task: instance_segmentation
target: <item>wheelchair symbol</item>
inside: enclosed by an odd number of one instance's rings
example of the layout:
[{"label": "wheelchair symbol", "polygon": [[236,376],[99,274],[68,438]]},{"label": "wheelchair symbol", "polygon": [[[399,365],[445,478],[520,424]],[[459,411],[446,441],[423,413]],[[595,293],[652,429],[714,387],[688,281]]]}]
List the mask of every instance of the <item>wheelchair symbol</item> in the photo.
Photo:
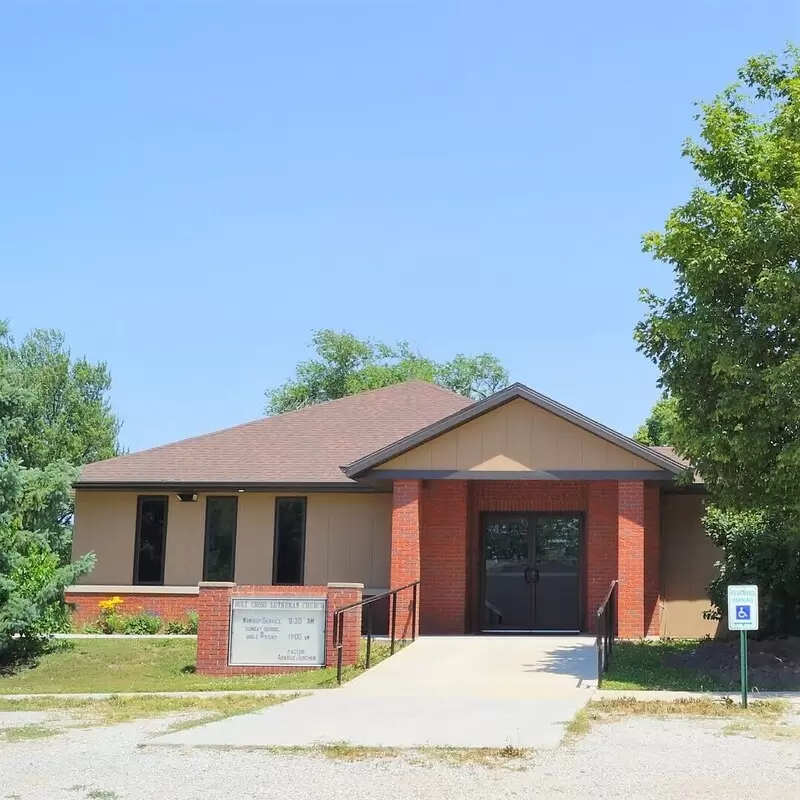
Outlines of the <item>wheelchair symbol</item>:
[{"label": "wheelchair symbol", "polygon": [[735,615],[737,620],[745,621],[749,621],[751,618],[751,607],[748,605],[737,605],[735,608]]}]

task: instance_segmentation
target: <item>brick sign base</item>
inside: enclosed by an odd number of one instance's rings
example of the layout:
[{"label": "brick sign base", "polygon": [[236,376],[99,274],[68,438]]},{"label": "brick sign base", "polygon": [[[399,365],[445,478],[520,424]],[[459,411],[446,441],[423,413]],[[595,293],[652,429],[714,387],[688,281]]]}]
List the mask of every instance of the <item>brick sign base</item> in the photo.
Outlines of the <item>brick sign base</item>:
[{"label": "brick sign base", "polygon": [[[325,639],[325,666],[336,666],[337,656],[334,646],[333,627],[334,611],[344,606],[361,601],[363,586],[359,584],[329,584],[325,586],[308,586],[238,585],[234,583],[200,583],[197,607],[199,618],[196,670],[200,674],[224,676],[250,674],[271,674],[321,668],[317,666],[232,666],[228,665],[231,597],[327,597],[327,607]],[[361,607],[344,614],[343,647],[343,665],[354,665],[358,662],[361,634]]]}]

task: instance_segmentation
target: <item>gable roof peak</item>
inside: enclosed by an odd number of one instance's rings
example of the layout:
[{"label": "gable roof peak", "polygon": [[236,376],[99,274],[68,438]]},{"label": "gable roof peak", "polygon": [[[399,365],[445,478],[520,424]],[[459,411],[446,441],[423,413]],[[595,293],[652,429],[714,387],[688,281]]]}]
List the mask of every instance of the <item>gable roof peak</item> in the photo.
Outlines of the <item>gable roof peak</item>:
[{"label": "gable roof peak", "polygon": [[391,459],[516,399],[523,399],[651,463],[674,474],[682,472],[686,467],[673,456],[652,449],[542,394],[519,382],[515,382],[484,399],[473,403],[389,445],[343,467],[344,474],[351,478],[357,478],[377,466]]}]

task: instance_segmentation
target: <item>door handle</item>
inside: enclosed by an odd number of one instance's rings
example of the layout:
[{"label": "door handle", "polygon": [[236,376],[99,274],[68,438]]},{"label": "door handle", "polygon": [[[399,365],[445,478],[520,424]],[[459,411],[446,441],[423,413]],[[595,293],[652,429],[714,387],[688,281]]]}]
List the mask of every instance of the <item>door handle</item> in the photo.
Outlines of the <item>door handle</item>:
[{"label": "door handle", "polygon": [[524,573],[524,579],[526,583],[531,583],[533,575],[533,570],[530,566],[526,566]]}]

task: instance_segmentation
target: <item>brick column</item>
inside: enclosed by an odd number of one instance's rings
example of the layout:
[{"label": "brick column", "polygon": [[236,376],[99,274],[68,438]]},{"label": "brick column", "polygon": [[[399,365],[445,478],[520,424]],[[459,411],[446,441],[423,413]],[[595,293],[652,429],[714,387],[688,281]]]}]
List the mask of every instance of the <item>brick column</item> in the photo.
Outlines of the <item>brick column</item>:
[{"label": "brick column", "polygon": [[[327,588],[326,652],[326,667],[337,667],[337,652],[335,648],[333,619],[335,610],[362,601],[363,583],[328,583]],[[362,607],[358,607],[343,614],[343,665],[354,665],[358,663],[360,652],[362,617]]]},{"label": "brick column", "polygon": [[237,584],[229,582],[201,582],[199,586],[198,605],[199,620],[197,642],[196,672],[200,674],[222,675],[229,673],[228,656],[230,601]]},{"label": "brick column", "polygon": [[644,571],[645,633],[649,636],[659,636],[661,632],[661,550],[660,546],[661,530],[660,490],[657,484],[648,484],[645,489],[645,560]]},{"label": "brick column", "polygon": [[[420,480],[395,480],[393,484],[393,499],[390,558],[390,588],[394,589],[420,579],[421,484]],[[396,628],[396,638],[410,638],[412,630],[412,620],[410,612],[413,595],[411,589],[399,594],[397,599]],[[416,611],[417,620],[419,616],[419,602]]]},{"label": "brick column", "polygon": [[620,481],[618,487],[618,573],[619,583],[618,606],[618,635],[623,638],[635,638],[645,636],[645,489],[643,481]]},{"label": "brick column", "polygon": [[596,633],[596,612],[603,601],[613,580],[618,577],[618,490],[617,483],[613,481],[589,481],[587,493],[586,568],[586,613],[585,630],[590,633]]},{"label": "brick column", "polygon": [[468,489],[466,480],[430,480],[425,483],[422,494],[423,498],[422,513],[425,521],[421,531],[420,546],[421,559],[420,572],[425,594],[425,603],[420,610],[420,622],[426,634],[465,634],[465,626],[467,571],[469,562],[468,543]]}]

